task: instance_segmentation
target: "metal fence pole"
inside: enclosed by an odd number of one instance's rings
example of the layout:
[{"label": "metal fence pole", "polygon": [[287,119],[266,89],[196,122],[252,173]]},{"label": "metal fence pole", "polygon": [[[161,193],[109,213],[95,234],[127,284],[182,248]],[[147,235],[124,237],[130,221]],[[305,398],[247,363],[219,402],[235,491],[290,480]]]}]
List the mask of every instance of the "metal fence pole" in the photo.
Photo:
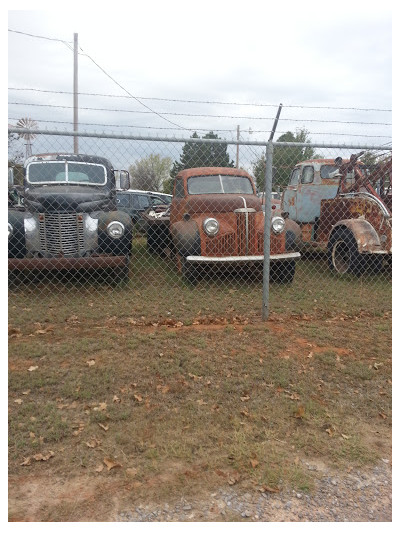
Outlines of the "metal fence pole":
[{"label": "metal fence pole", "polygon": [[272,188],[273,166],[273,141],[268,141],[266,148],[266,161],[265,184],[265,209],[264,232],[264,252],[263,275],[263,288],[262,311],[262,319],[267,321],[269,310],[269,289],[270,267],[270,240],[271,218],[271,198]]}]

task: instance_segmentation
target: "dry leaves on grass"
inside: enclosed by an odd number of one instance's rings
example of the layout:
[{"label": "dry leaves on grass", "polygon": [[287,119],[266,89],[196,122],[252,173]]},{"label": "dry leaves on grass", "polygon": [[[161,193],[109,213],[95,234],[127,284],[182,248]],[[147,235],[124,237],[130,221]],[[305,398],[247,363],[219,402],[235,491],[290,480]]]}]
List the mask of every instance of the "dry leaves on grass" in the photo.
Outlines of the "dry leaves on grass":
[{"label": "dry leaves on grass", "polygon": [[24,458],[24,461],[19,465],[22,466],[30,466],[32,463],[32,459],[37,462],[45,462],[49,460],[50,458],[54,457],[55,453],[53,451],[49,451],[49,452],[42,454],[44,453],[39,453],[31,457]]},{"label": "dry leaves on grass", "polygon": [[103,461],[106,466],[108,471],[115,468],[121,467],[123,466],[119,463],[110,458],[107,458],[107,457],[103,459]]}]

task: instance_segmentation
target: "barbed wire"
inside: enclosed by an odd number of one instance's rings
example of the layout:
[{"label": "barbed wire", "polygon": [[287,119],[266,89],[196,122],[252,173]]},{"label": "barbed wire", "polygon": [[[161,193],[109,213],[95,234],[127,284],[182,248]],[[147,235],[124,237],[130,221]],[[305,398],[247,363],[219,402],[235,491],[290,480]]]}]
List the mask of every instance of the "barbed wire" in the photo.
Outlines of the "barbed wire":
[{"label": "barbed wire", "polygon": [[[223,118],[247,120],[274,120],[274,117],[260,117],[229,115],[198,114],[192,113],[162,112],[163,115],[180,116],[202,118]],[[391,123],[374,122],[352,121],[329,120],[315,119],[304,119],[280,118],[279,121],[296,122],[305,122],[328,123],[346,124],[369,125],[391,126]],[[145,114],[154,113],[154,111],[131,110],[123,109],[98,108],[90,107],[80,107],[81,110],[91,111],[114,112],[132,113]],[[64,109],[73,109],[73,106],[49,104],[41,104],[22,102],[9,102],[9,105],[20,105],[36,107],[46,107]],[[172,124],[182,129],[188,130],[188,128],[184,128],[173,123]]]},{"label": "barbed wire", "polygon": [[[245,106],[262,107],[270,107],[277,108],[278,104],[255,103],[241,102],[229,102],[217,101],[197,100],[170,98],[152,97],[136,96],[135,98],[146,100],[151,100],[168,102],[181,103],[201,104],[220,105]],[[284,104],[283,108],[312,109],[341,110],[375,112],[392,112],[392,109],[367,108],[349,107],[323,106],[291,105]],[[8,90],[21,91],[27,91],[47,93],[72,95],[74,93],[70,91],[60,91],[30,88],[23,88],[9,87]],[[98,93],[93,93],[79,92],[78,95],[85,96],[89,96],[127,99],[132,98],[129,96]]]},{"label": "barbed wire", "polygon": [[[113,124],[79,122],[81,126],[88,126],[116,128],[131,128],[155,130],[166,130],[171,131],[178,130],[181,128],[151,126],[133,125]],[[351,133],[324,132],[308,132],[309,135],[330,135],[351,137],[380,138],[386,138],[390,139],[393,137],[386,135],[350,134]],[[206,128],[202,128],[196,127],[194,128],[187,128],[188,130],[193,131],[216,132],[237,134],[237,129]],[[65,121],[41,119],[36,117],[32,120],[39,122],[57,124],[65,124],[72,125],[72,121]],[[270,133],[272,130],[254,130],[252,129],[250,133],[246,130],[242,130],[241,133],[249,133],[253,134],[260,133]],[[283,134],[288,133],[285,131],[276,131],[276,134]],[[19,120],[19,117],[9,117],[9,120]]]}]

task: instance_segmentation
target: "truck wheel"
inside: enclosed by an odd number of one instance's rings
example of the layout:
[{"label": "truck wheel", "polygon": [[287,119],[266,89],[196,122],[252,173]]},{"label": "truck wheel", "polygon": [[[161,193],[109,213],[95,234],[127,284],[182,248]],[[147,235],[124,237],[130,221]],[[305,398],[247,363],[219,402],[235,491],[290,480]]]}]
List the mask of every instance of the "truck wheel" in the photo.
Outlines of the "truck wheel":
[{"label": "truck wheel", "polygon": [[272,264],[271,269],[270,280],[277,283],[284,284],[288,284],[292,283],[295,274],[296,262],[294,261],[287,261],[280,264]]},{"label": "truck wheel", "polygon": [[199,279],[199,274],[197,266],[189,263],[185,258],[182,258],[182,275],[186,283],[193,286],[196,285]]},{"label": "truck wheel", "polygon": [[356,241],[351,231],[346,228],[342,228],[334,233],[328,245],[329,261],[331,269],[342,275],[343,274],[350,273],[359,276],[364,272],[366,265],[365,258],[359,253]]},{"label": "truck wheel", "polygon": [[125,283],[129,281],[129,273],[130,269],[129,264],[129,257],[126,258],[126,262],[127,263],[122,266],[116,268],[108,275],[108,279],[111,286],[116,286],[121,283]]},{"label": "truck wheel", "polygon": [[189,285],[196,285],[198,281],[199,277],[199,273],[197,265],[192,264],[187,261],[182,255],[177,253],[176,256],[176,262],[178,271],[180,272],[185,282]]},{"label": "truck wheel", "polygon": [[147,233],[147,249],[149,253],[154,254],[158,253],[160,252],[159,245],[157,241],[157,237],[153,231],[148,230]]}]

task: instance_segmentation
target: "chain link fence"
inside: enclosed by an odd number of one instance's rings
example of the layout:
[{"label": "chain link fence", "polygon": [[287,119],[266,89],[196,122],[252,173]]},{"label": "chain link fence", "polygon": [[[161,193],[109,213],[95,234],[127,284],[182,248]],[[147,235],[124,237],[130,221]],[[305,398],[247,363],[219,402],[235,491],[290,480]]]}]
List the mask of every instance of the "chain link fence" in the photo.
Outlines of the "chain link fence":
[{"label": "chain link fence", "polygon": [[391,311],[392,192],[391,187],[391,148],[368,146],[251,142],[229,142],[213,138],[151,138],[79,133],[79,154],[73,154],[74,133],[39,131],[32,132],[9,129],[9,187],[8,260],[10,314],[22,319],[25,309],[33,310],[39,321],[44,315],[69,321],[71,317],[98,316],[156,324],[200,323],[212,319],[245,322],[250,316],[297,315],[335,319],[361,313],[383,313]]}]

